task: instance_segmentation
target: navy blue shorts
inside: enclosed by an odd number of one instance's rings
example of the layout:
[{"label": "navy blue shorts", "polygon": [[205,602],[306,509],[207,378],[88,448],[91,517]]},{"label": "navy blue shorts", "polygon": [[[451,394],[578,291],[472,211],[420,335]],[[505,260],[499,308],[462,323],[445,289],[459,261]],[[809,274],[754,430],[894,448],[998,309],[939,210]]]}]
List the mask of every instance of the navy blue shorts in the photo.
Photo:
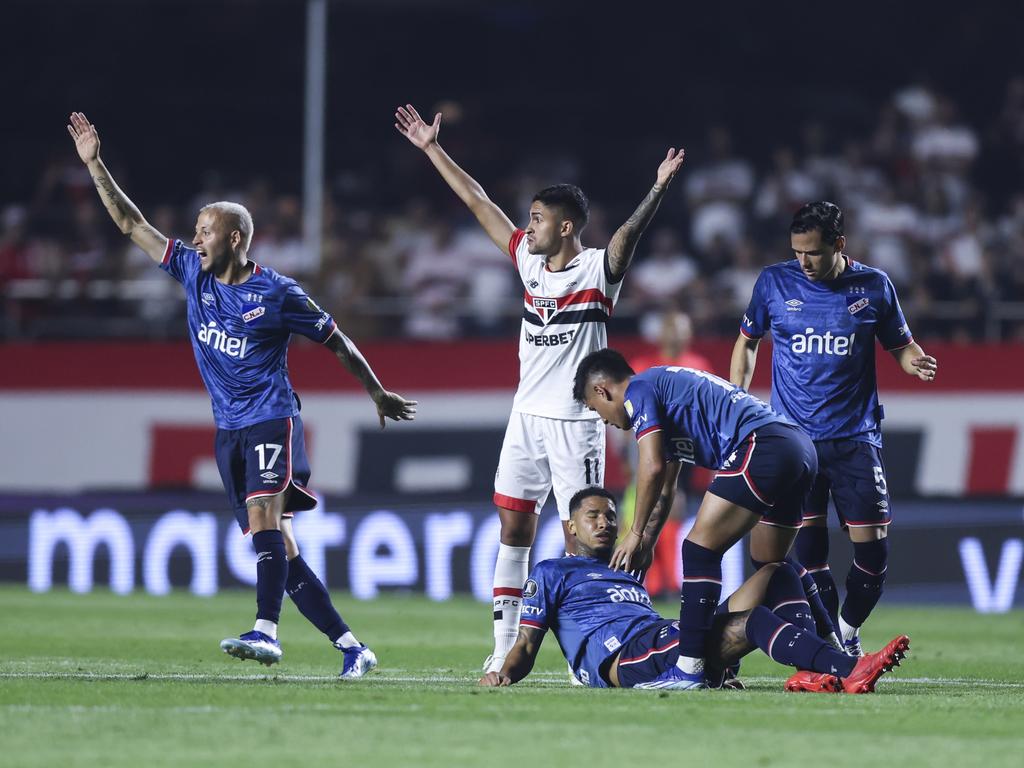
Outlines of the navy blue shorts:
[{"label": "navy blue shorts", "polygon": [[827,518],[830,495],[839,520],[843,528],[888,525],[891,521],[891,510],[883,462],[880,449],[869,443],[851,439],[820,440],[814,443],[818,455],[819,471],[803,513],[803,519],[823,521]]},{"label": "navy blue shorts", "polygon": [[629,639],[622,647],[618,655],[618,677],[620,688],[630,688],[639,683],[652,681],[676,662],[679,655],[678,646],[679,624],[678,620],[663,619]]},{"label": "navy blue shorts", "polygon": [[244,534],[249,532],[247,503],[255,498],[273,496],[292,489],[287,498],[284,517],[291,517],[294,512],[315,508],[317,502],[315,496],[305,488],[311,473],[305,449],[303,427],[300,416],[271,420],[235,430],[216,430],[215,451],[218,468],[237,520]]},{"label": "navy blue shorts", "polygon": [[746,437],[715,476],[707,491],[761,515],[764,523],[787,528],[799,528],[807,497],[817,473],[818,459],[813,441],[798,426],[782,423],[772,423],[759,428]]}]

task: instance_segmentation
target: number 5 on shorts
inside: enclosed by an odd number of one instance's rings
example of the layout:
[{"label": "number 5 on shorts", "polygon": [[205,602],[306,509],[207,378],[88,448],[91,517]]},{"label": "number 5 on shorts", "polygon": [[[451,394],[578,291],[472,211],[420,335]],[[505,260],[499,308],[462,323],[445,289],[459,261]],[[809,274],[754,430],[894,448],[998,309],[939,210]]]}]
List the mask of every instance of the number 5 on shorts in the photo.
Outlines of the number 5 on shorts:
[{"label": "number 5 on shorts", "polygon": [[887,491],[887,486],[882,467],[878,466],[874,466],[873,469],[875,485],[875,490],[881,495],[885,495]]}]

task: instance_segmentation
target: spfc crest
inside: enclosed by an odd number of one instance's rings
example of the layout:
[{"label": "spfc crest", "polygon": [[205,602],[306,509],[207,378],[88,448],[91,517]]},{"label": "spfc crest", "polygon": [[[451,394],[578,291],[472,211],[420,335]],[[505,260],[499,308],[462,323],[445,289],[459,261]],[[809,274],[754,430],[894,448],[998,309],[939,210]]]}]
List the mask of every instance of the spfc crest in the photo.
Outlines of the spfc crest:
[{"label": "spfc crest", "polygon": [[533,306],[543,323],[547,324],[558,308],[557,299],[546,298],[532,297]]}]

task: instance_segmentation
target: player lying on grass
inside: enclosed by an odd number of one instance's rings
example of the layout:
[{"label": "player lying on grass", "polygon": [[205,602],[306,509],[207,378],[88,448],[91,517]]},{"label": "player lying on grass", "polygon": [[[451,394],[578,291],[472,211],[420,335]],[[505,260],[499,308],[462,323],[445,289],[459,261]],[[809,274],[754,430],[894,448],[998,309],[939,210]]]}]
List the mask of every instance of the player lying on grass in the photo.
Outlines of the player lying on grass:
[{"label": "player lying on grass", "polygon": [[[704,371],[675,366],[656,367],[636,375],[620,353],[608,348],[590,355],[578,365],[573,396],[600,415],[605,423],[624,430],[633,428],[638,446],[635,513],[631,528],[612,556],[611,567],[643,571],[648,567],[654,547],[672,503],[681,463],[690,463],[717,471],[682,547],[683,578],[681,592],[678,665],[665,671],[666,680],[679,689],[703,687],[706,637],[721,596],[722,560],[724,553],[750,530],[750,553],[755,566],[786,560],[797,532],[804,500],[815,478],[818,462],[810,438],[763,402],[730,383]],[[803,581],[822,636],[840,646],[809,575]]]},{"label": "player lying on grass", "polygon": [[114,181],[99,156],[100,142],[96,129],[82,113],[72,113],[68,130],[105,206],[119,229],[185,288],[189,333],[201,377],[210,394],[217,429],[215,449],[218,467],[242,533],[251,533],[256,554],[257,618],[253,631],[223,641],[220,648],[230,655],[271,665],[282,656],[276,633],[285,590],[303,615],[344,654],[341,678],[359,678],[378,663],[372,651],[359,642],[333,606],[326,588],[300,556],[290,519],[295,512],[314,508],[318,501],[306,487],[310,474],[298,404],[287,374],[286,355],[292,332],[324,344],[350,373],[358,378],[375,404],[382,429],[386,419],[414,419],[415,403],[385,390],[356,346],[339,330],[335,322],[294,281],[247,258],[254,228],[249,212],[239,203],[215,202],[199,211],[192,248],[155,230]]},{"label": "player lying on grass", "polygon": [[[485,686],[508,686],[526,677],[533,667],[546,630],[552,629],[565,656],[577,677],[590,687],[676,688],[663,672],[673,669],[679,654],[678,622],[662,618],[652,607],[647,591],[630,573],[610,567],[618,529],[614,497],[602,487],[589,487],[571,497],[569,529],[575,538],[576,556],[546,560],[536,565],[525,585],[523,611],[517,640],[499,672],[490,672],[478,681]],[[760,567],[721,607],[709,632],[703,653],[716,677],[757,646],[775,661],[799,669],[784,685],[788,691],[873,693],[876,681],[904,657],[909,646],[909,638],[900,635],[878,652],[857,658],[849,656],[817,636],[800,577],[787,562]]]}]

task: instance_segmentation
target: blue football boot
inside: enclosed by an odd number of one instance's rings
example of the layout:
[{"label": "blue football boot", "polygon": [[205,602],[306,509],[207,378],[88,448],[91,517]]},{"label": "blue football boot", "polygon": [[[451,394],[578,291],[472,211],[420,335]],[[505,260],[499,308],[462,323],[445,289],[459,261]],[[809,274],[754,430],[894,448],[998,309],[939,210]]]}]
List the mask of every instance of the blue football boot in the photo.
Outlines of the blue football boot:
[{"label": "blue football boot", "polygon": [[692,690],[700,690],[708,687],[704,670],[696,673],[685,673],[674,665],[669,667],[660,675],[652,680],[634,685],[634,689]]},{"label": "blue football boot", "polygon": [[353,646],[348,648],[344,648],[336,644],[335,647],[342,651],[344,658],[342,672],[338,675],[342,679],[349,680],[361,678],[378,666],[378,661],[373,651],[364,645]]},{"label": "blue football boot", "polygon": [[283,655],[279,642],[263,632],[254,630],[243,634],[236,638],[230,638],[223,640],[220,644],[220,648],[229,655],[242,660],[250,659],[255,660],[267,666],[277,663]]}]

